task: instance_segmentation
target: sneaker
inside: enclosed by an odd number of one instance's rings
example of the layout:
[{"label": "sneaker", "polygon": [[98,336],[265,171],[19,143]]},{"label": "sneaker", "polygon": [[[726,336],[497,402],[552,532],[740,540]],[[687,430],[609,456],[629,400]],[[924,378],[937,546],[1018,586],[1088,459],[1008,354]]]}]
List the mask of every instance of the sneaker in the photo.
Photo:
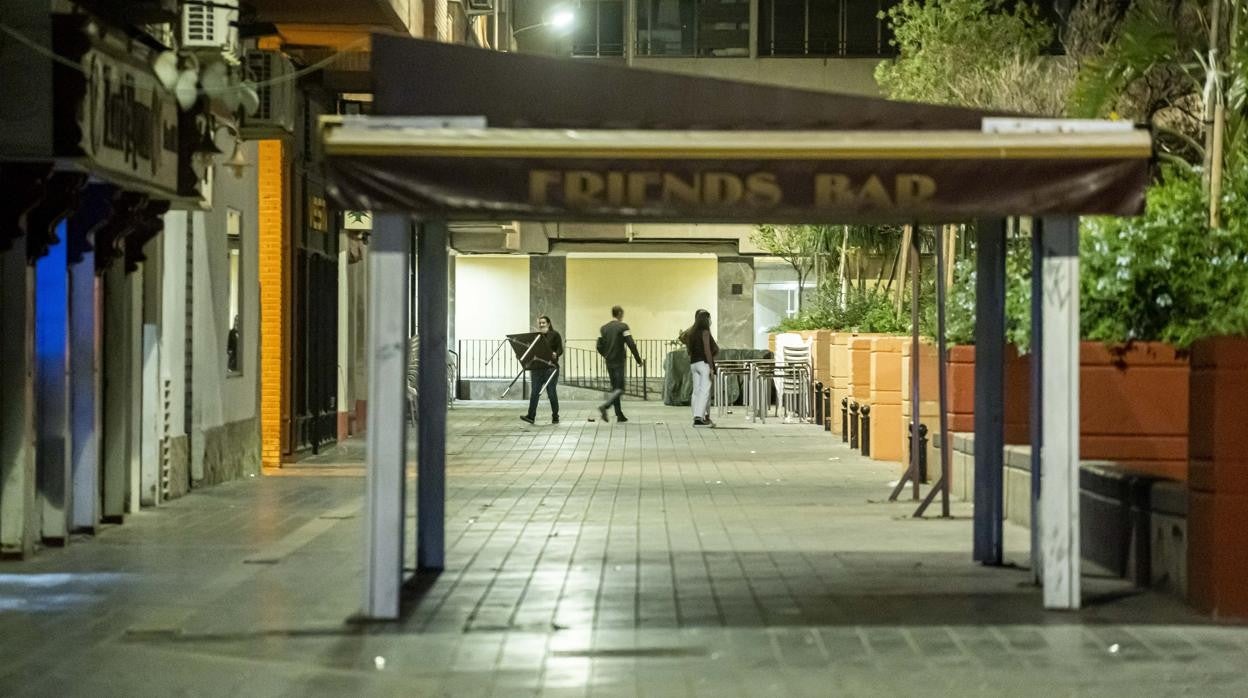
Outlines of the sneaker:
[{"label": "sneaker", "polygon": [[700,418],[693,418],[693,427],[704,427],[709,425],[704,419]]},{"label": "sneaker", "polygon": [[535,418],[527,415],[522,415],[524,416],[520,416],[520,420],[521,420],[529,424],[535,424]]},{"label": "sneaker", "polygon": [[604,423],[609,421],[606,409],[605,407],[601,407],[598,409],[601,419]]},{"label": "sneaker", "polygon": [[552,418],[551,423],[552,425],[559,424],[560,419],[556,416]]},{"label": "sneaker", "polygon": [[625,416],[621,415],[619,415],[616,419],[617,423],[624,423],[629,421]]}]

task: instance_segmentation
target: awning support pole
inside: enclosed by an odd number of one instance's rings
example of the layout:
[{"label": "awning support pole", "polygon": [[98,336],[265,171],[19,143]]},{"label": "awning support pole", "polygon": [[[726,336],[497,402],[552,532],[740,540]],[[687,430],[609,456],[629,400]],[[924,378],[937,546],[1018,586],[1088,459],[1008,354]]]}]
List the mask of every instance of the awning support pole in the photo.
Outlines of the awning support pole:
[{"label": "awning support pole", "polygon": [[974,421],[975,438],[974,445],[975,480],[974,489],[974,560],[989,565],[1003,565],[1004,361],[1005,339],[1005,288],[1006,218],[979,220],[977,237],[976,323]]},{"label": "awning support pole", "polygon": [[369,303],[368,307],[369,405],[366,441],[365,580],[362,617],[376,620],[390,620],[399,618],[403,568],[406,452],[406,376],[408,352],[408,285],[411,217],[401,214],[379,214],[369,248]]},{"label": "awning support pole", "polygon": [[1078,217],[1054,217],[1043,220],[1043,405],[1040,513],[1044,607],[1051,609],[1078,609],[1081,605],[1081,568],[1079,478],[1080,454],[1080,347]]},{"label": "awning support pole", "polygon": [[418,475],[417,486],[417,569],[422,572],[437,572],[445,568],[445,530],[446,428],[448,400],[447,368],[448,348],[448,227],[444,220],[422,222],[417,240],[418,327],[420,336],[418,389],[421,403],[417,450]]}]

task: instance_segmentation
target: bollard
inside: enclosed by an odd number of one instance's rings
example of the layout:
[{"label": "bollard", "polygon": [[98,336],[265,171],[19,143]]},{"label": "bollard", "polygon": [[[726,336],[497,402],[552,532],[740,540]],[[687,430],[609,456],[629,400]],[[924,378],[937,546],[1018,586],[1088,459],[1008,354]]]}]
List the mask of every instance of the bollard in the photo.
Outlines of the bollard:
[{"label": "bollard", "polygon": [[849,444],[851,449],[858,449],[859,439],[859,404],[855,401],[851,401],[849,408]]},{"label": "bollard", "polygon": [[822,399],[822,382],[817,382],[814,387],[817,399],[815,400],[814,411],[815,422],[822,425],[823,421],[824,407]]},{"label": "bollard", "polygon": [[861,452],[865,457],[870,455],[870,405],[863,405],[860,410],[861,420],[860,434]]},{"label": "bollard", "polygon": [[831,431],[833,407],[832,406],[831,389],[826,387],[820,401],[824,403],[824,420],[823,424],[825,431]]},{"label": "bollard", "polygon": [[[928,429],[925,424],[920,423],[918,428],[919,430],[919,448],[918,473],[918,481],[924,483],[928,483],[927,466],[927,443]],[[912,421],[908,426],[908,435],[912,438],[914,426]]]},{"label": "bollard", "polygon": [[842,441],[847,442],[849,438],[849,409],[848,405],[849,401],[849,397],[843,397],[841,403]]}]

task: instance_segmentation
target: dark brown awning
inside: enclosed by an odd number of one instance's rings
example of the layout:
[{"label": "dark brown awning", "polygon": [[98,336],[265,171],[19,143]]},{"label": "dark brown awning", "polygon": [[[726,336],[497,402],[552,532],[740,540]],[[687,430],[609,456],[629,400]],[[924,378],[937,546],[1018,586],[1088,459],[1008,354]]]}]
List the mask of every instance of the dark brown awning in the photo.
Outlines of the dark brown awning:
[{"label": "dark brown awning", "polygon": [[[410,211],[422,217],[456,219],[685,221],[732,222],[952,221],[987,216],[1061,214],[1135,214],[1141,212],[1153,154],[1150,134],[1144,130],[1099,128],[1091,132],[985,133],[986,112],[771,87],[556,59],[491,52],[414,40],[376,37],[373,51],[377,106],[384,117],[326,122],[324,137],[333,195],[347,207]],[[431,122],[397,117],[482,117],[482,128],[429,127]]]}]

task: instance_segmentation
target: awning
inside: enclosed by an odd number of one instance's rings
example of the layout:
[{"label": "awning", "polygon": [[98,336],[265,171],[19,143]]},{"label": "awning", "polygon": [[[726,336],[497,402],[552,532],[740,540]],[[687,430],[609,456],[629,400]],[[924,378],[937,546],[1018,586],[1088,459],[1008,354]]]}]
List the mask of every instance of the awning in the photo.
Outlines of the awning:
[{"label": "awning", "polygon": [[[415,40],[377,37],[373,49],[379,116],[326,121],[323,135],[332,196],[349,209],[407,210],[421,217],[461,220],[802,223],[870,221],[949,222],[989,216],[1075,214],[1133,215],[1142,212],[1153,152],[1147,130],[1096,130],[1092,132],[996,133],[986,125],[1000,115],[971,110],[820,93],[540,57],[502,54]],[[476,118],[479,128],[431,127],[431,118]]]}]

